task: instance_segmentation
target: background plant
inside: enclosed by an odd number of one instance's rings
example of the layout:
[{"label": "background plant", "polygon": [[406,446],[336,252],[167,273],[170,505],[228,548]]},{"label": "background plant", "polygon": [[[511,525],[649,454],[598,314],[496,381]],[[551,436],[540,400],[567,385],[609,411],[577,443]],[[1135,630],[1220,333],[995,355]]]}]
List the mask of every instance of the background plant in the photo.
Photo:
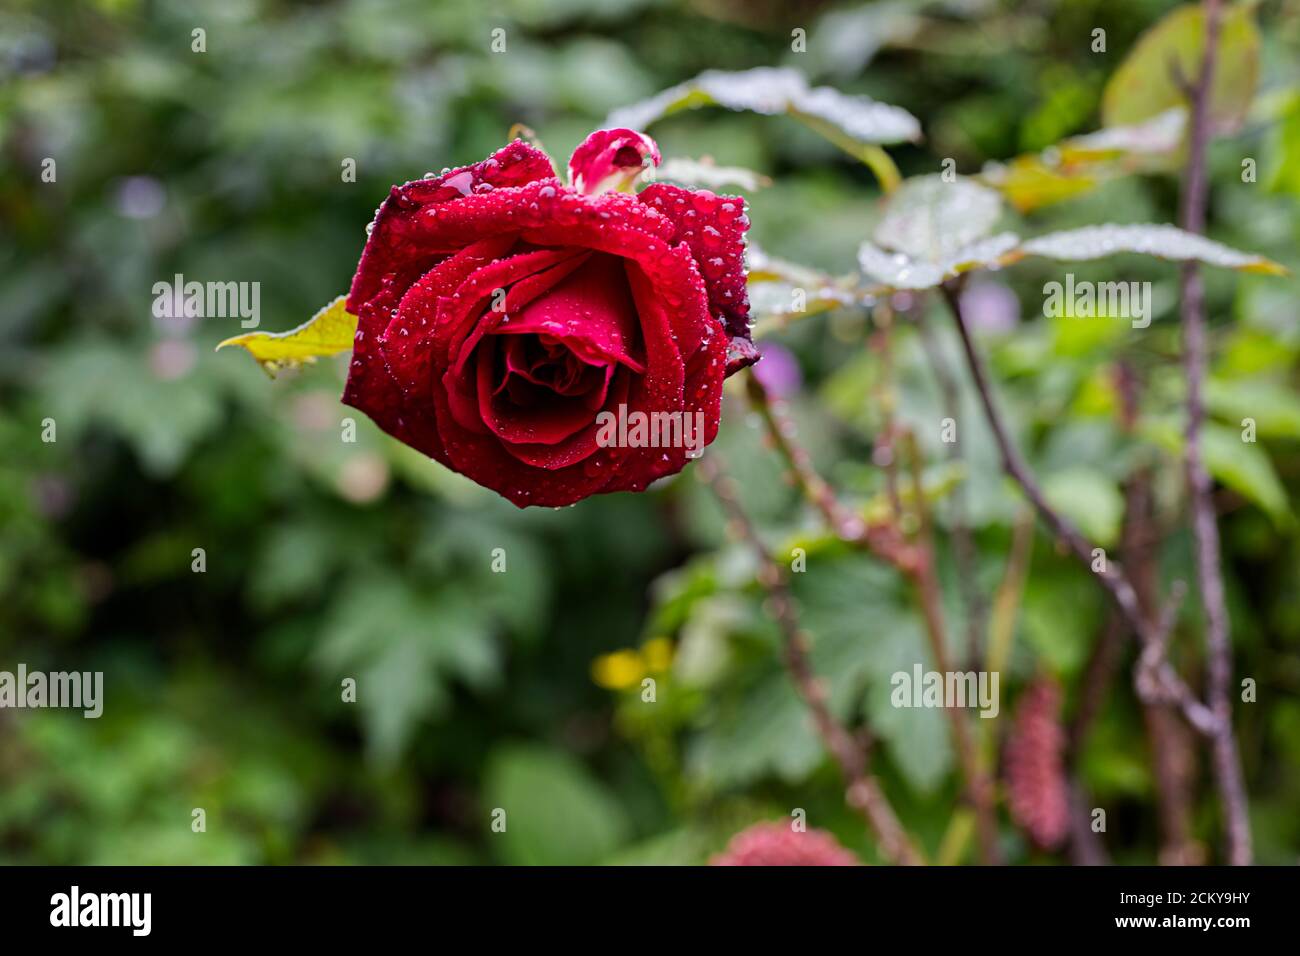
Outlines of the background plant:
[{"label": "background plant", "polygon": [[[1034,237],[1093,224],[1175,222],[1186,125],[1169,134],[1169,61],[1143,52],[1138,40],[1174,3],[780,5],[505,3],[494,9],[388,1],[324,4],[17,4],[2,16],[0,286],[1,662],[106,670],[110,704],[98,723],[59,713],[0,713],[0,856],[19,862],[702,862],[747,822],[802,810],[866,859],[881,858],[785,671],[750,540],[726,535],[722,510],[697,468],[649,495],[594,499],[562,512],[518,512],[359,424],[357,444],[339,442],[341,366],[327,361],[269,387],[256,368],[209,352],[230,327],[160,325],[149,316],[150,284],[173,275],[262,281],[264,328],[289,328],[341,290],[375,203],[393,181],[486,156],[522,120],[560,157],[612,112],[707,71],[792,66],[810,81],[905,108],[925,135],[864,145],[794,102],[772,117],[715,108],[679,112],[652,127],[667,156],[757,172],[772,184],[750,191],[753,287],[776,395],[812,468],[867,527],[926,501],[949,654],[1002,654],[1007,720],[970,722],[978,766],[1002,781],[996,752],[1024,688],[1059,682],[1071,788],[1109,816],[1101,838],[1036,848],[990,783],[999,859],[1217,860],[1221,820],[1202,746],[1129,689],[1136,651],[1091,577],[1025,516],[1023,496],[1004,480],[941,295],[879,290],[899,277],[863,272],[862,244],[893,239],[881,182],[942,174],[943,161],[1002,200],[985,236]],[[1030,255],[1012,267],[969,271],[960,300],[993,374],[998,406],[1051,504],[1127,566],[1151,569],[1157,616],[1172,580],[1196,581],[1181,460],[1185,396],[1177,268],[1144,256],[1068,266],[1078,277],[1151,279],[1158,304],[1151,328],[1039,317],[1043,285],[1065,267]],[[1210,341],[1203,454],[1216,486],[1236,676],[1256,679],[1259,702],[1234,707],[1258,861],[1291,862],[1297,853],[1296,536],[1295,278],[1205,270]],[[932,657],[914,573],[857,546],[783,478],[789,465],[765,443],[764,408],[732,394],[716,451],[761,542],[782,557],[803,546],[810,568],[788,582],[834,720],[870,738],[870,773],[928,860],[977,860],[968,786],[942,713],[889,707],[889,675]],[[1208,150],[1210,236],[1295,269],[1298,113],[1295,6],[1272,2],[1252,12],[1267,28],[1219,63],[1229,77],[1257,73]],[[1194,589],[1170,626],[1170,661],[1198,691],[1205,665]],[[954,403],[963,429],[958,460],[935,427]],[[1137,148],[1088,140],[1098,129],[1137,125]],[[1013,254],[1020,244],[988,256],[918,263],[949,273]],[[1136,68],[1152,101],[1106,87]],[[489,833],[488,813],[515,806],[506,839]],[[364,688],[355,707],[338,703],[340,675]],[[793,286],[808,291],[809,312],[785,314]],[[486,30],[499,20],[509,52],[491,54]],[[208,808],[208,833],[189,832],[194,806]],[[189,52],[193,27],[207,27],[208,53]],[[58,157],[58,183],[39,181],[45,156]],[[1257,419],[1259,443],[1239,441],[1245,416]],[[58,443],[39,441],[44,417],[58,420]],[[206,548],[207,572],[190,572],[191,548]],[[509,572],[493,575],[488,554],[507,551]],[[357,160],[357,183],[339,180],[344,157]],[[640,699],[645,676],[657,679],[656,704]],[[807,30],[807,53],[791,51],[793,29]]]}]

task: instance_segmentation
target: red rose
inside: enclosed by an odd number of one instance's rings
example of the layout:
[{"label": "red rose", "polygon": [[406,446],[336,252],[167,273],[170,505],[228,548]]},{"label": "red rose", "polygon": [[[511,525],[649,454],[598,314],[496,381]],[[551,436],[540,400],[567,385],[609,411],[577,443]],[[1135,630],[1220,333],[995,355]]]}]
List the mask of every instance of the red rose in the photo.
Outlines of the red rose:
[{"label": "red rose", "polygon": [[742,199],[657,183],[630,193],[637,176],[660,157],[652,139],[628,129],[594,132],[572,155],[569,186],[558,180],[547,155],[517,140],[480,163],[393,188],[377,214],[350,290],[346,309],[360,318],[344,399],[395,437],[521,506],[570,504],[595,493],[643,489],[653,480],[677,472],[717,434],[723,378],[758,358],[750,339],[742,237],[748,225]]}]

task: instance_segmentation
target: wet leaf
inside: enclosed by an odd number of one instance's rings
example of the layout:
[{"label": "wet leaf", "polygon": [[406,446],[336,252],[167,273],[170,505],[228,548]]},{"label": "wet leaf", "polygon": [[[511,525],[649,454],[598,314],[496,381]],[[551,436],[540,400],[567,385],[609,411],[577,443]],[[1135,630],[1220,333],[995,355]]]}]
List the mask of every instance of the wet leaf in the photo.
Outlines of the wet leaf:
[{"label": "wet leaf", "polygon": [[862,301],[863,295],[848,286],[849,280],[841,280],[815,269],[768,255],[752,241],[747,248],[748,277],[751,312],[756,318],[754,333],[757,337],[783,326],[795,318],[816,314]]},{"label": "wet leaf", "polygon": [[1131,153],[1157,155],[1168,154],[1177,149],[1181,142],[1187,125],[1187,108],[1179,104],[1134,124],[1108,127],[1094,132],[1065,140],[1059,148],[1063,159],[1080,158]]},{"label": "wet leaf", "polygon": [[859,264],[864,274],[892,289],[916,290],[936,287],[947,280],[974,269],[996,266],[1017,247],[1019,240],[1014,234],[1005,233],[977,241],[935,262],[910,257],[900,252],[892,253],[881,249],[871,243],[863,243],[858,254]]},{"label": "wet leaf", "polygon": [[1242,252],[1201,236],[1189,233],[1170,225],[1158,224],[1112,225],[1108,224],[1058,232],[1027,240],[1004,261],[1014,261],[1025,255],[1035,255],[1066,261],[1084,261],[1097,259],[1120,253],[1139,253],[1175,261],[1197,260],[1206,264],[1245,272],[1278,275],[1286,275],[1285,267],[1263,257]]},{"label": "wet leaf", "polygon": [[814,88],[791,100],[788,109],[793,115],[816,118],[832,124],[859,143],[884,144],[920,140],[921,132],[919,121],[904,109],[875,101],[863,95],[846,94],[832,88],[823,86]]},{"label": "wet leaf", "polygon": [[681,111],[713,106],[768,115],[789,115],[815,118],[830,124],[857,143],[875,145],[914,141],[921,137],[920,124],[914,116],[902,108],[878,102],[866,96],[845,94],[828,87],[810,88],[802,74],[791,68],[762,67],[740,72],[706,71],[694,79],[665,90],[646,100],[612,112],[605,123],[609,126],[644,129],[660,119]]},{"label": "wet leaf", "polygon": [[938,263],[989,234],[1002,213],[1002,202],[998,193],[966,177],[956,177],[950,181],[937,174],[909,179],[887,200],[884,215],[872,234],[875,242],[882,247],[904,253],[914,259]]},{"label": "wet leaf", "polygon": [[873,233],[874,242],[862,243],[858,257],[860,269],[868,276],[893,289],[929,289],[969,269],[993,265],[1014,249],[1019,239],[1010,233],[987,237],[1003,211],[1000,194],[964,176],[949,180],[939,174],[908,179],[886,202],[884,213]]}]

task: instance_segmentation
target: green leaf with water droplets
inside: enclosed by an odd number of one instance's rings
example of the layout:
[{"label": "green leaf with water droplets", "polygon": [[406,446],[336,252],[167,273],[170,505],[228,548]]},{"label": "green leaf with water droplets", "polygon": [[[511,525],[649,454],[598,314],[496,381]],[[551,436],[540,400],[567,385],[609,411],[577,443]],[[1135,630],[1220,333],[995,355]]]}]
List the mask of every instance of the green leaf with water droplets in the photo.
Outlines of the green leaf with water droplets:
[{"label": "green leaf with water droplets", "polygon": [[908,179],[886,202],[883,216],[873,231],[873,241],[863,243],[858,252],[859,266],[864,274],[892,289],[928,289],[971,269],[993,266],[1014,249],[1019,240],[1011,232],[988,236],[1004,211],[999,193],[966,177],[946,178],[938,174]]},{"label": "green leaf with water droplets", "polygon": [[887,201],[883,217],[873,231],[874,242],[882,247],[904,253],[914,259],[938,263],[989,234],[1003,212],[1001,197],[997,192],[966,177],[947,178],[936,174],[908,179]]},{"label": "green leaf with water droplets", "polygon": [[918,290],[937,287],[944,282],[965,272],[998,265],[1002,259],[1014,251],[1019,241],[1014,234],[1005,233],[977,241],[952,253],[939,261],[915,259],[901,252],[891,253],[868,242],[859,247],[858,260],[864,274],[892,289]]},{"label": "green leaf with water droplets", "polygon": [[1187,232],[1171,225],[1137,224],[1133,225],[1099,225],[1053,233],[1027,240],[1004,261],[1014,261],[1026,255],[1034,255],[1066,261],[1084,261],[1097,259],[1120,253],[1138,253],[1175,261],[1196,260],[1206,264],[1251,273],[1285,275],[1288,271],[1282,266],[1264,257],[1239,251],[1207,238]]},{"label": "green leaf with water droplets", "polygon": [[919,140],[921,134],[920,125],[914,116],[902,108],[878,102],[865,96],[845,94],[828,87],[810,88],[801,72],[788,68],[762,67],[741,72],[709,71],[641,102],[616,110],[607,118],[607,126],[644,129],[658,120],[681,111],[716,106],[768,115],[800,114],[829,123],[859,144],[886,144]]},{"label": "green leaf with water droplets", "polygon": [[821,271],[769,255],[751,241],[747,246],[748,289],[752,314],[755,318],[754,336],[758,337],[785,326],[794,319],[852,305],[861,300],[861,294],[852,288],[855,277],[837,278]]},{"label": "green leaf with water droplets", "polygon": [[888,194],[901,182],[899,171],[881,145],[921,140],[920,122],[906,110],[859,95],[847,94],[826,86],[811,88],[801,73],[791,68],[762,67],[740,72],[709,71],[643,101],[610,113],[605,125],[643,130],[660,119],[678,112],[712,106],[767,115],[786,115],[794,117],[869,167]]}]

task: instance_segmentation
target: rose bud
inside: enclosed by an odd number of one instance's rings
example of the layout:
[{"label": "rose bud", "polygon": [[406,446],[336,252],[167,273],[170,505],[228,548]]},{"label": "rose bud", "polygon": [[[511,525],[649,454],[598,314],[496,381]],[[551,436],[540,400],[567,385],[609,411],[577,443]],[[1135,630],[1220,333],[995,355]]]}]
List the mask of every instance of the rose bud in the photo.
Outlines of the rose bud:
[{"label": "rose bud", "polygon": [[660,160],[654,140],[633,130],[600,130],[578,147],[569,165],[571,186],[559,181],[546,154],[518,140],[482,162],[394,188],[377,213],[345,305],[359,319],[343,401],[364,412],[389,434],[520,505],[568,505],[593,494],[642,489],[658,478],[676,473],[717,435],[723,378],[758,359],[750,338],[743,235],[749,224],[742,199],[657,183],[631,193],[640,173]]}]

